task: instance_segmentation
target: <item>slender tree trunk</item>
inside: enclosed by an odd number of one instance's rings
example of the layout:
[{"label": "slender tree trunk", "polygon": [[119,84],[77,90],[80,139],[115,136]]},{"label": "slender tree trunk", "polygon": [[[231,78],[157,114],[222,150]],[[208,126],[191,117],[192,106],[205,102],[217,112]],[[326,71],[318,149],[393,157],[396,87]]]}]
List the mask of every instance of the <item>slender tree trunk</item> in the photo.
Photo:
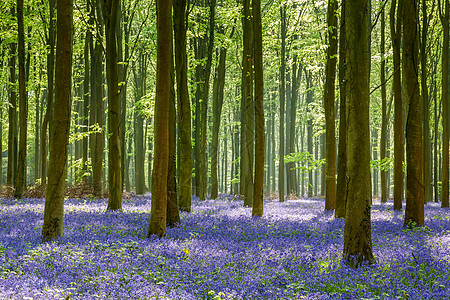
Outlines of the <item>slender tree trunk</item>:
[{"label": "slender tree trunk", "polygon": [[406,191],[406,204],[404,225],[410,225],[411,221],[420,226],[424,226],[424,193],[423,170],[422,126],[422,104],[419,93],[418,66],[419,51],[418,28],[418,22],[419,10],[417,1],[413,0],[405,0],[404,9],[404,13],[403,34],[404,38],[403,45],[403,60],[402,67],[404,82],[405,97],[407,110],[406,133],[406,152],[407,168]]},{"label": "slender tree trunk", "polygon": [[[438,168],[439,164],[438,157],[438,146],[439,126],[438,128],[439,121],[438,114],[438,110],[440,110],[440,102],[438,105],[437,92],[436,79],[433,79],[434,85],[434,93],[433,97],[435,101],[434,102],[434,198],[435,202],[439,202],[439,198],[438,175]],[[434,67],[433,75],[435,75],[436,74],[437,64]]]},{"label": "slender tree trunk", "polygon": [[109,197],[107,210],[122,210],[122,200],[121,157],[121,137],[120,133],[121,123],[121,119],[120,100],[118,87],[119,83],[118,80],[117,47],[116,29],[117,23],[117,14],[120,4],[120,0],[100,0],[102,5],[104,21],[105,21],[106,41],[106,69],[108,88],[108,120],[109,142],[108,166]]},{"label": "slender tree trunk", "polygon": [[324,101],[326,128],[326,181],[325,206],[325,210],[334,210],[336,199],[336,182],[335,178],[336,170],[335,133],[335,118],[334,114],[335,98],[335,80],[336,74],[337,52],[338,43],[337,34],[337,17],[336,12],[338,8],[338,4],[337,0],[329,0],[328,3],[327,22],[329,30],[328,31],[328,41],[329,45],[327,51],[325,86],[324,95]]},{"label": "slender tree trunk", "polygon": [[448,96],[449,82],[448,78],[449,70],[448,66],[449,62],[449,0],[444,0],[444,12],[441,11],[441,0],[438,1],[439,7],[439,12],[443,29],[443,37],[442,60],[442,101],[443,105],[442,118],[442,125],[443,129],[442,140],[443,144],[442,149],[442,198],[441,207],[449,207],[449,120],[448,116],[449,110],[449,101]]},{"label": "slender tree trunk", "polygon": [[[297,60],[297,55],[294,50],[293,56],[292,79],[292,87],[290,105],[290,115],[289,138],[288,153],[295,153],[295,149],[296,131],[296,119],[297,109],[298,93],[301,71],[301,65],[298,65]],[[287,165],[289,175],[290,187],[289,194],[298,195],[299,191],[296,187],[297,178],[296,173],[296,164],[292,162]],[[294,35],[294,40],[296,40],[298,36]]]},{"label": "slender tree trunk", "polygon": [[346,26],[345,19],[345,8],[347,0],[342,0],[341,13],[339,43],[339,90],[340,94],[339,117],[339,131],[338,154],[338,160],[336,200],[335,218],[344,218],[345,216],[347,197],[347,126],[346,103],[346,82],[347,82],[345,74],[346,56],[346,34],[345,30]]},{"label": "slender tree trunk", "polygon": [[348,190],[344,238],[344,256],[351,266],[358,266],[365,262],[374,262],[372,250],[370,215],[371,192],[370,175],[370,142],[369,119],[369,74],[368,69],[369,57],[367,24],[368,12],[367,0],[355,0],[347,2],[345,8],[346,30],[346,55],[347,63],[346,76],[347,80],[346,87],[347,94],[348,146],[347,165],[348,169]]},{"label": "slender tree trunk", "polygon": [[67,169],[68,149],[70,126],[71,102],[72,72],[72,44],[73,22],[72,18],[73,6],[72,0],[58,0],[57,17],[56,71],[56,93],[54,109],[54,126],[52,126],[50,141],[49,172],[48,185],[46,191],[46,196],[44,214],[44,222],[42,232],[43,241],[50,242],[63,235],[64,203],[64,193],[66,185]]},{"label": "slender tree trunk", "polygon": [[146,92],[144,89],[145,85],[146,78],[147,66],[145,54],[141,52],[138,59],[139,63],[138,70],[134,72],[135,76],[136,88],[135,107],[134,116],[135,121],[134,124],[134,137],[136,158],[135,161],[135,170],[136,194],[141,195],[145,194],[145,173],[144,164],[145,160],[144,147],[144,119],[141,110],[139,106],[139,102]]},{"label": "slender tree trunk", "polygon": [[278,187],[279,191],[279,201],[284,203],[285,199],[284,184],[285,184],[284,179],[284,143],[285,132],[284,125],[285,103],[285,61],[286,25],[286,8],[284,4],[280,7],[281,21],[281,56],[280,79],[280,114],[279,121],[280,119],[279,136],[279,154],[280,158],[279,165],[279,175],[278,173],[279,181]]},{"label": "slender tree trunk", "polygon": [[156,85],[155,115],[154,126],[154,137],[155,149],[152,176],[152,185],[151,189],[152,195],[150,224],[148,231],[148,237],[155,235],[161,237],[165,236],[166,232],[167,194],[168,163],[169,153],[169,119],[170,85],[171,81],[170,76],[170,68],[172,51],[171,16],[172,5],[171,0],[157,0],[157,62]]},{"label": "slender tree trunk", "polygon": [[[312,132],[313,128],[312,120],[309,115],[307,118],[307,150],[312,157],[313,153],[313,136]],[[311,111],[310,105],[313,101],[312,80],[312,75],[309,71],[306,76],[307,84],[307,106],[308,116]],[[308,161],[308,178],[307,187],[308,185],[307,194],[308,198],[311,198],[313,194],[313,174],[312,167]]]},{"label": "slender tree trunk", "polygon": [[263,57],[262,31],[261,16],[261,0],[252,0],[254,44],[255,62],[254,60],[255,74],[255,170],[253,200],[252,216],[263,217],[263,194],[264,172],[265,143],[264,114],[264,107],[263,103],[264,95]]},{"label": "slender tree trunk", "polygon": [[52,129],[53,109],[54,88],[55,56],[55,24],[54,15],[56,7],[56,0],[49,0],[49,30],[47,40],[47,46],[48,50],[47,59],[47,88],[48,92],[47,97],[47,109],[46,114],[43,121],[41,141],[41,173],[42,185],[46,185],[47,175],[47,127],[50,133]]},{"label": "slender tree trunk", "polygon": [[[168,166],[167,189],[167,211],[166,224],[170,227],[175,227],[180,225],[180,218],[177,200],[176,164],[176,128],[175,87],[174,59],[172,54],[171,56],[170,63],[170,93],[168,107]],[[172,34],[172,24],[170,21],[170,34]],[[171,38],[171,44],[173,41],[171,36]],[[171,47],[173,47],[173,43]]]},{"label": "slender tree trunk", "polygon": [[240,180],[241,190],[244,197],[244,206],[252,206],[254,186],[253,185],[253,158],[254,136],[254,110],[252,64],[253,60],[252,41],[252,19],[249,0],[243,0],[243,18],[242,22],[243,26],[243,45],[242,68],[242,87],[241,110],[241,154],[240,165],[241,169]]},{"label": "slender tree trunk", "polygon": [[9,59],[10,79],[11,86],[9,96],[9,108],[8,117],[9,121],[8,136],[8,154],[7,177],[7,185],[11,186],[15,186],[16,175],[17,165],[16,167],[17,155],[17,102],[16,98],[17,98],[16,92],[14,87],[16,82],[16,77],[15,73],[16,67],[16,43],[10,43],[10,55]]},{"label": "slender tree trunk", "polygon": [[[380,138],[380,160],[383,162],[386,158],[386,149],[387,127],[386,102],[386,68],[385,45],[385,9],[383,5],[381,12],[380,20],[381,22],[381,39],[380,43],[381,61],[380,74],[381,88],[382,116],[382,120]],[[386,173],[385,169],[380,171],[381,183],[381,203],[386,203],[388,196],[388,190],[386,177]]]},{"label": "slender tree trunk", "polygon": [[191,196],[192,174],[192,152],[191,129],[191,111],[187,79],[187,71],[186,34],[186,22],[185,18],[186,12],[186,0],[174,0],[173,5],[173,22],[175,38],[175,59],[177,90],[177,102],[179,134],[180,164],[180,174],[178,182],[179,188],[179,208],[183,211],[191,211]]},{"label": "slender tree trunk", "polygon": [[[401,210],[402,206],[403,180],[403,119],[402,96],[401,86],[400,53],[401,30],[402,22],[403,0],[398,0],[398,8],[397,5],[397,0],[392,0],[390,12],[390,26],[393,48],[393,63],[394,67],[393,72],[394,108],[394,210]],[[395,14],[397,15],[396,20],[395,19]]]},{"label": "slender tree trunk", "polygon": [[26,146],[27,130],[27,104],[26,85],[25,62],[25,34],[24,25],[23,0],[18,0],[17,3],[18,36],[18,50],[19,72],[19,127],[20,127],[18,159],[18,169],[15,190],[15,197],[20,198],[23,196],[24,189],[26,185],[26,152],[27,144]]},{"label": "slender tree trunk", "polygon": [[[85,174],[87,172],[88,158],[88,138],[89,112],[90,100],[91,96],[90,89],[90,85],[91,81],[90,76],[90,58],[94,54],[89,52],[91,47],[92,41],[92,36],[91,31],[89,28],[86,32],[84,47],[84,68],[83,91],[83,107],[81,116],[82,120],[83,130],[84,136],[82,140],[82,174]],[[89,3],[87,6],[89,15],[91,15],[90,11],[92,8]],[[83,176],[84,181],[88,180],[88,178]],[[88,22],[92,23],[91,16]],[[93,163],[93,161],[90,162]]]},{"label": "slender tree trunk", "polygon": [[216,76],[215,81],[213,95],[213,116],[212,139],[211,145],[212,150],[211,157],[211,176],[212,182],[211,195],[211,199],[216,199],[218,196],[218,167],[217,169],[218,161],[218,145],[220,124],[224,95],[225,73],[226,49],[222,47],[220,49],[218,70],[217,78]]},{"label": "slender tree trunk", "polygon": [[[95,6],[97,21],[97,40],[94,46],[92,43],[90,50],[93,55],[91,59],[91,96],[90,119],[90,125],[93,126],[97,124],[98,128],[102,130],[91,135],[90,145],[91,143],[92,175],[93,195],[97,197],[102,197],[103,187],[102,181],[103,173],[103,168],[102,164],[103,160],[104,136],[103,137],[104,127],[103,80],[102,48],[99,42],[102,38],[103,28],[103,23],[104,23],[99,3],[95,0]],[[94,19],[94,9],[92,9],[91,14]]]}]

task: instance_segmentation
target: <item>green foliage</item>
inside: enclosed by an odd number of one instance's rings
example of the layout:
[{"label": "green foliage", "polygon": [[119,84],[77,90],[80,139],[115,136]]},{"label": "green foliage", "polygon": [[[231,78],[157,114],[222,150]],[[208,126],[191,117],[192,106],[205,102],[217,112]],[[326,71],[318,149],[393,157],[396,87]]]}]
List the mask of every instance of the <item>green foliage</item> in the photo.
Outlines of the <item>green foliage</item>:
[{"label": "green foliage", "polygon": [[321,166],[325,163],[325,159],[314,159],[314,157],[311,153],[307,152],[295,152],[297,153],[293,153],[286,155],[285,154],[284,160],[286,164],[291,163],[295,163],[297,164],[296,169],[299,169],[301,173],[307,173],[312,170],[320,170]]}]

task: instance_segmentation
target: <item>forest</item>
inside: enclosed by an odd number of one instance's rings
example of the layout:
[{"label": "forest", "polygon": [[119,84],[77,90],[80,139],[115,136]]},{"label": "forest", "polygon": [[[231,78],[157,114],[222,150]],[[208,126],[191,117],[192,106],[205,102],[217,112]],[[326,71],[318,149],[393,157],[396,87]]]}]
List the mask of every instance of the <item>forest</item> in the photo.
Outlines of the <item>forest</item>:
[{"label": "forest", "polygon": [[447,299],[450,292],[449,132],[449,43],[450,11],[448,0],[57,0],[3,0],[0,7],[0,299]]}]

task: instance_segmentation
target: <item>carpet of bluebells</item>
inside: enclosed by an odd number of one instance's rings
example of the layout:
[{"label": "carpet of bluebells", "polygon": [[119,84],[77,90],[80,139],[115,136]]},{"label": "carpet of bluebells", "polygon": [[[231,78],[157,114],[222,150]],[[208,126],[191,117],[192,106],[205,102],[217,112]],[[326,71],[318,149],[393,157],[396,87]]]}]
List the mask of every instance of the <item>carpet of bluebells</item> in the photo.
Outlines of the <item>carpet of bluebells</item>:
[{"label": "carpet of bluebells", "polygon": [[261,220],[251,218],[251,208],[243,208],[243,202],[224,195],[220,200],[193,201],[193,213],[181,213],[182,225],[178,228],[168,229],[166,239],[146,239],[149,220],[150,196],[123,200],[124,212],[106,212],[106,200],[88,199],[84,200],[66,199],[65,208],[64,237],[55,243],[41,244],[44,199],[26,199],[20,200],[0,199],[0,299],[268,299],[450,299],[450,211],[439,208],[438,204],[430,203],[425,206],[426,227],[405,229],[403,225],[403,213],[392,211],[392,204],[374,204],[372,208],[372,226],[373,248],[377,262],[370,266],[363,266],[356,270],[349,268],[342,260],[344,221],[335,219],[333,214],[324,212],[324,200],[292,200],[282,203],[272,200],[265,202],[265,215]]}]

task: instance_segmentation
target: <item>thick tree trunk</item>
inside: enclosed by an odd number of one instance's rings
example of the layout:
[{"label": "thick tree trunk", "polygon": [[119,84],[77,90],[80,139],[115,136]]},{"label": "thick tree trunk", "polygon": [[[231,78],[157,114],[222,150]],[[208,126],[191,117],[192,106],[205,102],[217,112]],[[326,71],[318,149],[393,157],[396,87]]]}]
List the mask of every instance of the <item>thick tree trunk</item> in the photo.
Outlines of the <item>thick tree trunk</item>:
[{"label": "thick tree trunk", "polygon": [[338,154],[338,167],[336,197],[336,201],[335,218],[344,218],[345,216],[347,197],[347,127],[346,104],[346,78],[345,74],[346,56],[346,51],[345,47],[346,43],[345,20],[345,8],[347,0],[342,0],[341,11],[339,46],[339,90],[340,94],[339,119],[339,131]]},{"label": "thick tree trunk", "polygon": [[252,216],[263,217],[263,194],[264,172],[265,142],[264,117],[264,107],[263,103],[264,95],[263,57],[262,31],[261,16],[261,0],[252,0],[254,44],[254,51],[255,55],[254,59],[255,79],[255,169]]},{"label": "thick tree trunk", "polygon": [[347,65],[346,76],[348,135],[347,161],[348,173],[348,195],[345,221],[344,244],[344,258],[353,266],[358,266],[365,262],[372,263],[374,259],[372,251],[370,210],[371,196],[370,169],[370,142],[369,119],[369,79],[368,64],[369,60],[367,19],[368,15],[368,9],[367,0],[347,1],[345,8],[347,52],[346,51]]},{"label": "thick tree trunk", "polygon": [[338,43],[337,34],[337,17],[336,12],[338,8],[338,4],[337,0],[329,0],[328,3],[327,22],[329,30],[328,31],[328,43],[326,67],[325,71],[326,75],[325,80],[324,101],[326,129],[326,177],[325,210],[332,210],[335,208],[336,196],[336,181],[335,177],[336,171],[335,132],[335,118],[334,114],[335,98],[335,80],[336,74],[337,52]]},{"label": "thick tree trunk", "polygon": [[406,132],[406,152],[407,168],[406,191],[406,199],[405,218],[404,225],[409,225],[413,222],[419,226],[424,226],[424,194],[423,171],[422,125],[422,104],[419,93],[418,66],[419,43],[418,36],[418,5],[416,0],[405,0],[404,6],[403,41],[403,57],[402,70],[404,81],[404,88],[407,111]]},{"label": "thick tree trunk", "polygon": [[[402,22],[403,0],[398,0],[398,8],[397,5],[397,0],[392,0],[390,12],[390,26],[393,48],[393,72],[394,108],[394,210],[401,210],[402,206],[403,182],[403,119],[402,96],[401,86],[400,53],[401,29]],[[395,14],[397,14],[396,21],[395,18]]]},{"label": "thick tree trunk", "polygon": [[44,222],[42,232],[43,241],[50,242],[63,235],[64,203],[64,193],[66,186],[68,147],[70,127],[71,103],[72,71],[72,44],[73,22],[72,18],[73,6],[72,0],[58,0],[57,17],[56,71],[55,75],[58,79],[56,82],[56,92],[53,123],[50,139],[49,174],[46,196],[44,214]]},{"label": "thick tree trunk", "polygon": [[173,22],[175,38],[175,65],[176,71],[177,93],[178,127],[179,125],[179,150],[180,154],[179,161],[179,168],[180,172],[178,181],[179,191],[179,208],[183,211],[191,211],[191,195],[192,173],[192,151],[191,128],[191,111],[187,79],[187,71],[186,34],[186,22],[185,18],[186,12],[186,0],[174,0],[173,5]]},{"label": "thick tree trunk", "polygon": [[170,87],[170,69],[172,50],[171,15],[172,5],[171,0],[157,0],[157,57],[156,90],[154,130],[154,141],[155,147],[153,168],[152,175],[152,184],[151,191],[152,195],[150,223],[147,236],[156,235],[162,238],[166,233],[167,196],[167,188],[169,149],[169,117]]},{"label": "thick tree trunk", "polygon": [[122,210],[122,181],[121,177],[122,173],[121,168],[121,137],[120,133],[121,125],[121,118],[118,75],[116,27],[117,25],[117,14],[120,1],[110,0],[101,0],[104,22],[105,20],[106,42],[106,71],[108,87],[108,120],[109,140],[108,167],[109,197],[107,210]]},{"label": "thick tree trunk", "polygon": [[26,185],[26,154],[27,142],[26,144],[27,136],[27,104],[26,85],[25,62],[25,36],[24,23],[23,0],[18,0],[17,3],[18,36],[18,50],[19,72],[19,128],[19,143],[17,176],[15,188],[15,197],[20,198],[23,196],[24,189]]}]

